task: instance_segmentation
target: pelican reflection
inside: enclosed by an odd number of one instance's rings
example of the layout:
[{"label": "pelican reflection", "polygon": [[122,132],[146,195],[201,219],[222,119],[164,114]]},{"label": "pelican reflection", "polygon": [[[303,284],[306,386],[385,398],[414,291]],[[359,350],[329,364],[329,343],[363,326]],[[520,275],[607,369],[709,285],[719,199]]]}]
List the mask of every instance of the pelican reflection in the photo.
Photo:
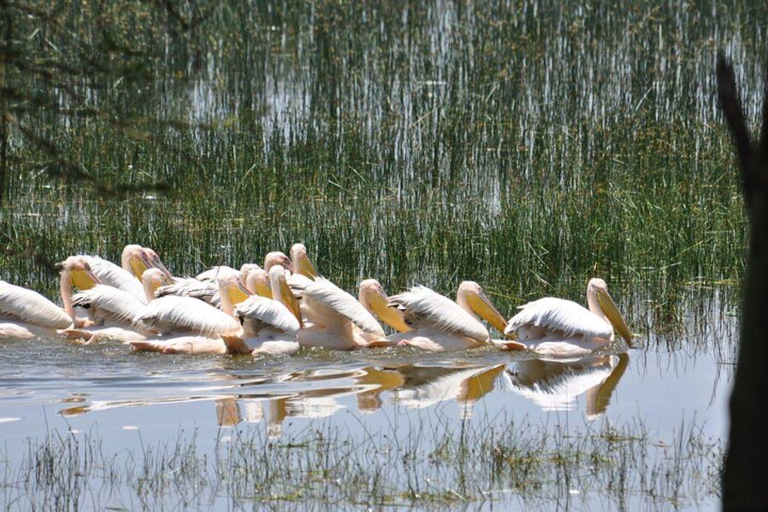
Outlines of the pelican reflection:
[{"label": "pelican reflection", "polygon": [[618,355],[596,356],[569,362],[561,362],[537,359],[519,362],[507,369],[505,376],[511,390],[531,400],[545,411],[568,410],[572,409],[577,397],[586,393],[586,411],[588,419],[595,419],[605,412],[611,397],[629,362],[629,356],[625,353]]}]

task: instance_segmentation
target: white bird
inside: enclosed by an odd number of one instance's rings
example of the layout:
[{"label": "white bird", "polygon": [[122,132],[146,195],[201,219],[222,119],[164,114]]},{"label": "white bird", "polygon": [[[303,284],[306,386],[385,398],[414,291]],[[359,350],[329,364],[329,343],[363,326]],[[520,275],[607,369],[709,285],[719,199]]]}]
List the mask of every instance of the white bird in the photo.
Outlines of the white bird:
[{"label": "white bird", "polygon": [[294,243],[290,250],[290,258],[292,265],[292,271],[305,276],[310,279],[314,279],[319,276],[319,275],[308,256],[307,250],[305,245],[300,243]]},{"label": "white bird", "polygon": [[[275,265],[270,268],[269,275],[273,299],[257,295],[251,296],[233,308],[228,301],[223,301],[224,311],[233,310],[234,317],[239,320],[243,328],[243,336],[222,336],[227,345],[229,352],[236,353],[283,355],[292,355],[300,349],[297,337],[300,330],[300,313],[298,304],[286,282],[285,269],[280,265]],[[231,277],[220,280],[222,297],[227,296],[226,290],[239,286]]]},{"label": "white bird", "polygon": [[41,336],[50,336],[56,334],[57,330],[69,327],[72,323],[72,319],[66,311],[35,291],[14,285],[0,280],[0,339],[14,338],[25,339]]},{"label": "white bird", "polygon": [[405,321],[412,330],[387,337],[386,340],[431,351],[460,350],[487,345],[491,342],[489,331],[478,319],[475,314],[479,315],[500,331],[504,331],[506,323],[501,315],[486,296],[480,285],[471,281],[464,281],[459,286],[455,302],[423,286],[415,286],[409,291],[390,297],[390,304],[398,309],[403,313]]},{"label": "white bird", "polygon": [[141,283],[131,269],[142,272],[151,266],[146,259],[146,254],[141,246],[129,245],[123,251],[123,267],[96,256],[80,255],[72,256],[56,265],[63,270],[78,266],[87,265],[89,269],[97,278],[100,283],[120,289],[132,295],[138,300],[146,304],[146,298]]},{"label": "white bird", "polygon": [[606,283],[601,279],[594,278],[589,281],[587,289],[587,299],[589,310],[574,302],[557,298],[547,297],[520,306],[521,311],[510,319],[504,332],[508,336],[515,336],[520,345],[508,342],[508,348],[517,348],[528,349],[546,357],[559,358],[576,358],[591,354],[595,350],[614,341],[614,326],[626,341],[628,346],[633,347],[631,334],[608,291]]},{"label": "white bird", "polygon": [[302,346],[313,347],[321,347],[340,350],[350,350],[366,346],[369,342],[363,335],[370,335],[375,339],[384,338],[385,334],[379,322],[352,296],[324,278],[316,277],[314,281],[300,274],[294,274],[289,284],[300,300],[302,317],[304,321],[304,327],[299,334],[299,341]]}]

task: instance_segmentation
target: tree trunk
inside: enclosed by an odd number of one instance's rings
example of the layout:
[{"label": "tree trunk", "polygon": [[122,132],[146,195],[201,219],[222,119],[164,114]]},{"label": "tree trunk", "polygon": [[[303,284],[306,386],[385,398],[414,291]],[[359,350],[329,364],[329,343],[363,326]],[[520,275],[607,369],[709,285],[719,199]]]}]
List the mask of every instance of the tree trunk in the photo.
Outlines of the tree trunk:
[{"label": "tree trunk", "polygon": [[747,129],[731,66],[720,56],[717,69],[718,89],[721,105],[733,137],[740,163],[744,196],[750,225],[747,267],[743,288],[740,345],[734,385],[730,401],[731,428],[723,478],[723,510],[768,510],[768,384],[768,262],[768,75],[766,75],[766,92],[763,102],[762,134],[759,144],[753,144]]}]

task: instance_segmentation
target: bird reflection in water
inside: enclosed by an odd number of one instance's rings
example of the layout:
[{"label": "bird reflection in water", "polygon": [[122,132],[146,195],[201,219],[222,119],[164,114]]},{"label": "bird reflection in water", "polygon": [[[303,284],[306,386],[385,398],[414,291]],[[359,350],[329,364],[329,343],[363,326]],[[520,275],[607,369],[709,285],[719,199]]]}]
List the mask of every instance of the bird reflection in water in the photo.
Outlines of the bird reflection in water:
[{"label": "bird reflection in water", "polygon": [[442,402],[456,400],[463,418],[471,416],[475,403],[495,389],[510,390],[531,400],[545,411],[572,409],[578,396],[586,393],[586,413],[590,420],[603,414],[619,381],[626,369],[629,359],[627,354],[615,355],[593,356],[575,361],[561,362],[537,359],[488,366],[468,363],[440,364],[399,364],[338,369],[318,368],[275,375],[239,375],[219,372],[209,375],[216,386],[206,386],[202,395],[200,387],[189,388],[190,395],[138,398],[129,400],[100,402],[82,396],[61,400],[69,406],[59,412],[65,416],[75,416],[89,412],[117,407],[174,404],[197,401],[214,401],[217,425],[227,427],[245,423],[265,423],[270,438],[280,437],[286,418],[328,418],[348,406],[340,399],[354,395],[358,411],[365,413],[375,412],[382,407],[387,393],[391,404],[408,408],[427,408]]},{"label": "bird reflection in water", "polygon": [[509,387],[512,391],[530,399],[545,411],[562,410],[570,410],[579,395],[586,394],[586,411],[588,419],[592,420],[603,414],[618,383],[627,368],[629,357],[626,353],[617,355],[595,356],[567,362],[537,359],[522,361],[510,366],[505,374]]}]

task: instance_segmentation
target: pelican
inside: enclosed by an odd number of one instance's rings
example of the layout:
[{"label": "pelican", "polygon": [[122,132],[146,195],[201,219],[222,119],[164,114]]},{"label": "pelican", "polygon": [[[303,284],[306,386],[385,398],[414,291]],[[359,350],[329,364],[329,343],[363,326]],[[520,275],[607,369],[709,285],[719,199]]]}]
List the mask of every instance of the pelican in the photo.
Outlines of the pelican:
[{"label": "pelican", "polygon": [[[132,295],[141,302],[146,304],[146,299],[141,282],[137,280],[135,275],[129,270],[96,256],[78,255],[72,256],[57,264],[59,268],[64,269],[87,265],[89,269],[97,278],[98,282],[120,289]],[[130,268],[135,266],[137,270],[150,267],[143,250],[140,246],[128,246],[129,252],[123,251],[125,264]]]},{"label": "pelican", "polygon": [[390,305],[400,310],[406,322],[412,330],[387,337],[386,340],[431,351],[445,351],[460,350],[488,345],[491,341],[489,332],[474,314],[479,315],[500,331],[504,331],[506,323],[501,315],[486,296],[481,286],[471,281],[464,281],[459,286],[455,302],[423,286],[415,286],[410,291],[390,297]]},{"label": "pelican", "polygon": [[72,323],[72,318],[66,311],[38,293],[0,280],[0,339],[16,338],[25,339],[41,336],[50,336],[55,334],[57,330],[69,327]]},{"label": "pelican", "polygon": [[[120,289],[94,282],[91,287],[75,295],[71,300],[72,306],[80,307],[86,310],[89,318],[84,327],[64,330],[64,334],[70,338],[78,338],[84,340],[85,345],[100,341],[119,341],[125,343],[132,341],[142,341],[156,334],[154,330],[144,325],[133,322],[134,318],[145,309],[145,304],[138,300],[132,295]],[[163,271],[158,268],[154,268],[143,272],[142,285],[147,302],[153,300],[156,288],[169,279]],[[80,280],[87,280],[92,277],[86,274]]]},{"label": "pelican", "polygon": [[[180,297],[171,295],[151,301],[134,319],[134,323],[156,331],[164,335],[181,333],[208,336],[218,336],[222,334],[239,334],[240,326],[231,316],[201,301],[188,297]],[[144,273],[147,280],[159,275],[159,269],[149,269]]]},{"label": "pelican", "polygon": [[322,277],[316,277],[314,281],[300,274],[294,274],[290,282],[291,289],[296,292],[296,296],[301,300],[301,311],[305,327],[299,332],[299,342],[302,346],[313,347],[321,347],[340,350],[351,350],[367,345],[369,336],[373,339],[383,339],[385,334],[380,324],[362,304],[349,294]]},{"label": "pelican", "polygon": [[557,298],[547,297],[520,306],[521,311],[510,319],[504,332],[508,336],[516,336],[519,347],[507,347],[528,349],[542,356],[557,358],[576,358],[591,354],[595,350],[614,341],[614,326],[632,348],[631,334],[608,291],[606,283],[602,279],[594,278],[589,281],[587,288],[587,299],[589,310],[574,302]]},{"label": "pelican", "polygon": [[[134,317],[134,325],[160,333],[161,337],[139,341],[129,341],[134,350],[162,352],[169,354],[177,353],[190,354],[222,354],[228,351],[221,335],[240,336],[242,331],[237,321],[231,316],[212,306],[194,298],[170,295],[152,301]],[[159,269],[146,270],[143,277],[147,296],[153,296],[154,290],[147,285],[165,277]]]},{"label": "pelican", "polygon": [[[163,297],[168,295],[187,296],[201,300],[221,310],[221,297],[219,290],[218,280],[225,277],[231,277],[238,280],[242,286],[246,286],[247,276],[262,269],[258,264],[243,264],[239,271],[227,266],[214,267],[200,274],[195,278],[175,278],[173,283],[159,287],[156,293],[157,297]],[[205,278],[200,280],[201,276]]]},{"label": "pelican", "polygon": [[274,299],[256,295],[250,297],[233,307],[229,299],[233,293],[243,293],[242,289],[235,291],[240,285],[231,277],[220,279],[221,291],[225,313],[231,312],[240,322],[243,328],[243,337],[222,335],[230,353],[238,353],[284,355],[291,355],[298,351],[300,347],[297,338],[300,328],[300,312],[298,304],[286,282],[285,269],[280,265],[273,265],[268,274]]}]

